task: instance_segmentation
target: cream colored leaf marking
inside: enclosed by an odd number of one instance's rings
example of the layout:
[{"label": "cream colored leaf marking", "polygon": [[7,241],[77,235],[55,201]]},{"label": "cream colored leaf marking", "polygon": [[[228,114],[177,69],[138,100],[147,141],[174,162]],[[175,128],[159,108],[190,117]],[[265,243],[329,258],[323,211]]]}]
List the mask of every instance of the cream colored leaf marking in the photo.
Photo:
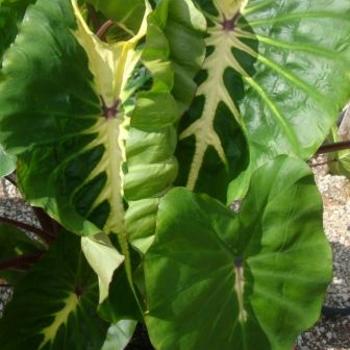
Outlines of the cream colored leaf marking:
[{"label": "cream colored leaf marking", "polygon": [[208,75],[207,80],[197,89],[197,96],[204,96],[205,99],[203,111],[201,117],[188,127],[180,136],[181,140],[194,136],[196,140],[194,157],[193,158],[187,183],[187,187],[192,191],[195,187],[204,159],[205,153],[211,145],[215,150],[223,163],[227,166],[227,161],[221,141],[214,128],[214,122],[217,110],[220,103],[223,101],[237,121],[244,128],[239,112],[224,84],[224,73],[226,69],[230,67],[234,69],[242,75],[248,76],[231,52],[232,46],[232,42],[233,32],[223,30],[222,23],[227,17],[221,10],[227,9],[226,13],[233,14],[232,18],[236,14],[230,10],[230,6],[236,10],[242,6],[243,1],[222,1],[218,0],[215,2],[220,13],[220,17],[216,25],[208,30],[209,36],[206,41],[207,47],[214,47],[214,51],[205,61],[202,69],[207,71]]},{"label": "cream colored leaf marking", "polygon": [[248,3],[248,0],[214,0],[214,3],[219,12],[220,18],[220,22],[222,22],[222,20],[229,19],[233,18],[238,12],[243,12]]},{"label": "cream colored leaf marking", "polygon": [[[127,126],[128,120],[122,107],[126,97],[125,87],[141,56],[141,51],[136,50],[137,43],[144,37],[147,31],[147,17],[151,8],[146,0],[146,10],[144,18],[138,33],[130,40],[112,44],[108,44],[100,40],[89,28],[81,14],[76,0],[71,0],[77,23],[77,28],[74,35],[87,54],[90,70],[94,78],[94,86],[96,93],[101,99],[101,115],[96,117],[96,124],[85,133],[89,134],[96,134],[94,141],[89,144],[84,151],[88,151],[100,146],[104,146],[104,152],[101,160],[82,185],[86,184],[101,174],[106,174],[107,182],[95,200],[90,212],[107,200],[110,206],[110,211],[103,229],[104,233],[108,234],[113,233],[117,234],[125,260],[125,265],[128,279],[132,289],[132,274],[125,219],[125,212],[123,199],[124,193],[124,175],[122,167],[126,159],[125,141],[127,137]],[[106,289],[102,288],[100,292],[100,301],[106,297]],[[110,268],[108,277],[98,275],[109,283],[110,276],[113,272]],[[119,264],[111,267],[118,268]]]},{"label": "cream colored leaf marking", "polygon": [[[124,101],[126,84],[140,59],[141,52],[135,50],[137,43],[146,34],[147,26],[147,10],[144,20],[138,33],[131,40],[110,44],[103,42],[89,29],[80,12],[76,0],[72,0],[78,27],[74,35],[85,50],[88,57],[90,70],[94,77],[95,90],[108,108],[112,106],[117,102],[119,108]],[[92,210],[107,199],[111,207],[111,211],[104,228],[104,232],[109,233],[114,232],[125,236],[126,232],[124,221],[125,214],[123,200],[123,177],[122,164],[126,161],[125,146],[125,141],[127,134],[126,126],[128,121],[123,111],[118,108],[116,115],[110,118],[101,116],[96,123],[87,133],[97,133],[97,138],[87,146],[87,150],[103,145],[105,149],[103,156],[97,167],[91,173],[85,181],[85,184],[103,172],[107,174],[107,183],[96,199],[91,209]]]},{"label": "cream colored leaf marking", "polygon": [[131,40],[119,42],[114,44],[108,44],[100,40],[90,29],[83,18],[77,4],[76,0],[72,0],[75,15],[77,19],[78,30],[74,33],[79,42],[85,50],[88,56],[89,62],[89,67],[95,79],[96,90],[104,99],[107,106],[111,106],[116,99],[121,99],[127,82],[136,65],[139,61],[141,55],[141,51],[135,51],[135,48],[140,39],[143,38],[147,30],[147,15],[149,11],[148,7],[143,21],[139,31]]},{"label": "cream colored leaf marking", "polygon": [[39,347],[39,350],[43,348],[48,344],[53,343],[61,326],[63,326],[67,324],[70,315],[75,312],[79,304],[79,300],[76,294],[72,293],[64,300],[64,308],[59,311],[56,314],[52,315],[53,319],[52,323],[40,332],[44,337],[44,338]]},{"label": "cream colored leaf marking", "polygon": [[247,313],[244,306],[244,287],[245,283],[244,274],[244,267],[239,264],[235,264],[234,268],[235,274],[235,283],[234,288],[237,296],[239,311],[238,321],[242,323],[247,321],[248,314]]}]

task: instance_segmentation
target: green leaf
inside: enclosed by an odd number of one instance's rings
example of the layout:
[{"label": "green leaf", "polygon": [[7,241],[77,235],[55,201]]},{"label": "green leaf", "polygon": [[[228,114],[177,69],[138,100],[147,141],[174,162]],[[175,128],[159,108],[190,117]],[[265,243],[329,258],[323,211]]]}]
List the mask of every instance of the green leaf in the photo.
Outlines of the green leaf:
[{"label": "green leaf", "polygon": [[35,0],[2,0],[0,3],[0,35],[1,39],[0,44],[0,68],[2,65],[2,59],[3,55],[6,50],[14,40],[18,32],[18,27],[22,20],[26,9]]},{"label": "green leaf", "polygon": [[95,275],[88,265],[81,252],[79,237],[63,231],[50,250],[33,268],[22,280],[15,291],[13,299],[7,306],[3,317],[0,321],[0,335],[1,349],[6,350],[23,349],[32,350],[49,349],[100,350],[106,335],[108,324],[99,319],[96,313],[98,301],[98,284]]},{"label": "green leaf", "polygon": [[108,331],[106,340],[101,350],[123,350],[127,346],[131,339],[135,331],[137,325],[136,321],[123,320],[117,323],[118,324],[111,325]]},{"label": "green leaf", "polygon": [[87,0],[87,2],[91,4],[99,11],[104,14],[107,18],[111,19],[127,31],[131,31],[135,34],[139,29],[143,19],[146,7],[146,0],[135,0],[131,1],[119,0]]},{"label": "green leaf", "polygon": [[142,57],[143,62],[153,77],[153,84],[150,91],[140,93],[131,117],[131,123],[126,144],[127,172],[125,176],[125,195],[129,205],[126,215],[126,221],[130,242],[141,252],[145,252],[152,242],[155,230],[155,223],[159,200],[172,186],[178,171],[178,162],[174,156],[177,140],[176,125],[184,110],[188,108],[195,93],[196,86],[193,80],[204,58],[204,43],[202,37],[205,26],[205,21],[202,15],[189,0],[162,0],[148,18],[148,30],[145,47]]},{"label": "green leaf", "polygon": [[[350,4],[348,0],[288,0],[283,2],[264,0],[237,1],[215,0],[196,0],[206,14],[209,26],[207,33],[207,56],[198,79],[198,92],[192,107],[182,122],[178,157],[182,159],[178,184],[185,185],[191,190],[206,192],[225,202],[227,187],[230,183],[228,202],[245,195],[251,172],[262,164],[280,154],[295,155],[304,159],[311,157],[327,136],[341,109],[350,97],[350,20]],[[217,180],[215,184],[210,180],[214,175]],[[330,27],[338,30],[329,31]]]},{"label": "green leaf", "polygon": [[6,153],[3,149],[1,145],[0,146],[0,178],[8,175],[12,173],[16,168],[16,157],[13,156]]},{"label": "green leaf", "polygon": [[[38,241],[31,239],[23,232],[12,226],[0,224],[0,278],[5,280],[10,284],[15,286],[27,271],[25,268],[28,261],[41,255],[47,248]],[[20,262],[20,258],[24,256],[29,259],[25,261]]]},{"label": "green leaf", "polygon": [[327,285],[331,280],[331,251],[322,227],[322,202],[310,170],[301,160],[279,156],[275,161],[267,163],[254,174],[251,187],[238,215],[233,213],[219,202],[205,195],[194,194],[183,188],[174,189],[165,196],[160,205],[156,238],[145,259],[146,286],[149,310],[146,315],[146,321],[152,342],[157,349],[215,349],[290,350],[298,334],[311,326],[318,320]]}]

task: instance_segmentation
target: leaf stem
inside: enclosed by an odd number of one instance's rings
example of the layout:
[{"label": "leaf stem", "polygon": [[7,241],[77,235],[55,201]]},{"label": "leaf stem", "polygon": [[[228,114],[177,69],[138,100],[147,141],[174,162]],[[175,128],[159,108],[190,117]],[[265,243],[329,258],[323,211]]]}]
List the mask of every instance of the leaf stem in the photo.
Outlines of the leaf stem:
[{"label": "leaf stem", "polygon": [[24,269],[24,270],[29,268],[35,263],[39,261],[43,254],[43,252],[42,252],[35,254],[31,255],[27,255],[21,256],[0,262],[0,270],[4,270],[16,268],[20,269]]},{"label": "leaf stem", "polygon": [[39,221],[42,228],[50,237],[53,240],[57,237],[60,227],[58,223],[53,219],[41,208],[36,207],[32,207],[32,209],[38,220]]},{"label": "leaf stem", "polygon": [[350,149],[350,141],[342,141],[344,142],[340,142],[331,144],[327,144],[320,147],[316,153],[317,154],[323,154],[330,153],[338,151]]},{"label": "leaf stem", "polygon": [[5,179],[9,182],[15,187],[17,187],[17,183],[16,182],[12,177],[11,175],[7,175],[9,176],[5,176]]},{"label": "leaf stem", "polygon": [[101,25],[101,27],[97,30],[96,35],[98,37],[102,40],[104,40],[106,34],[113,24],[113,21],[111,20],[109,20],[107,21]]},{"label": "leaf stem", "polygon": [[9,225],[14,226],[20,229],[26,230],[35,234],[42,239],[48,244],[53,242],[54,238],[48,233],[38,228],[31,225],[27,224],[11,219],[3,217],[0,217],[0,223],[8,224]]}]

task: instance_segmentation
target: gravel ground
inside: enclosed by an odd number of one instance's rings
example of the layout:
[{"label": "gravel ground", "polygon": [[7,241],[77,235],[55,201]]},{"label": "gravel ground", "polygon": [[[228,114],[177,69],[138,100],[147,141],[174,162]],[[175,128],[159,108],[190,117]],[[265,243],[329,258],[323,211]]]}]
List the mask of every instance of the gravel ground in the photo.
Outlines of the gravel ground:
[{"label": "gravel ground", "polygon": [[[328,175],[327,165],[315,166],[315,164],[324,163],[324,158],[321,157],[312,161],[317,183],[322,194],[324,205],[324,225],[326,233],[332,245],[334,257],[334,275],[333,282],[329,288],[326,303],[329,306],[340,307],[346,307],[350,306],[350,181],[343,177]],[[350,316],[345,318],[323,319],[311,330],[305,333],[299,338],[297,350],[343,350],[350,349]],[[3,180],[0,184],[0,216],[4,216],[17,219],[32,224],[39,225],[33,217],[31,208],[25,205],[13,187]],[[11,296],[11,291],[7,289],[0,289],[0,316],[4,306],[1,300],[8,300]]]},{"label": "gravel ground", "polygon": [[[324,204],[324,225],[327,236],[332,245],[334,264],[334,271],[333,282],[329,287],[326,302],[326,306],[339,307],[350,307],[350,181],[344,177],[340,176],[333,176],[329,175],[327,165],[315,166],[317,164],[321,164],[325,163],[325,157],[320,157],[312,162],[317,184],[322,195]],[[340,318],[328,319],[324,318],[311,330],[303,334],[298,341],[298,350],[343,350],[350,349],[350,317],[338,317]]]},{"label": "gravel ground", "polygon": [[[26,223],[30,224],[35,225],[39,227],[38,221],[33,217],[33,213],[31,207],[25,204],[21,198],[15,187],[5,180],[0,180],[0,217],[4,217],[17,220]],[[3,311],[4,305],[4,301],[8,301],[12,295],[12,290],[8,288],[0,288],[0,317]],[[1,278],[0,283],[1,285]]]}]

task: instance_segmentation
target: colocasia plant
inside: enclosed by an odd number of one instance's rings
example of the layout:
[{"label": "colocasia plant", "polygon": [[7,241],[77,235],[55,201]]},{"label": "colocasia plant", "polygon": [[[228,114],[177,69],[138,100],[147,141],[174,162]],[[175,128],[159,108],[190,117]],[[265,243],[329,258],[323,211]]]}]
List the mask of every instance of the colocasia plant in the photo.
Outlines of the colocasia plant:
[{"label": "colocasia plant", "polygon": [[350,1],[343,0],[1,0],[0,5],[0,144],[0,176],[8,175],[15,167],[17,184],[24,197],[33,207],[41,223],[29,237],[21,231],[31,227],[3,218],[0,228],[0,278],[15,290],[0,322],[1,350],[110,350],[120,350],[126,347],[138,323],[145,324],[152,344],[156,350],[268,350],[290,350],[300,332],[310,327],[318,320],[326,289],[331,279],[331,251],[323,232],[321,199],[306,162],[322,144],[350,96]]}]

